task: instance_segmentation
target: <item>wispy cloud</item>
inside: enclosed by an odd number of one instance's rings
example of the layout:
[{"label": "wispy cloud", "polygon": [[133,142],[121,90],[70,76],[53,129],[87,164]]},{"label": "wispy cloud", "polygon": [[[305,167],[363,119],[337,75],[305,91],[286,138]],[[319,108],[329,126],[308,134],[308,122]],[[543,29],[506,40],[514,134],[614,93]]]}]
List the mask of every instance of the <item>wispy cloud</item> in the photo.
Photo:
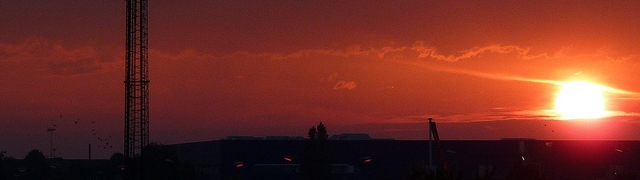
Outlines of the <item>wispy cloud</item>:
[{"label": "wispy cloud", "polygon": [[[555,59],[599,59],[618,62],[627,61],[637,56],[631,55],[625,56],[615,55],[615,53],[605,48],[598,51],[590,52],[573,53],[567,48],[560,49],[552,52],[534,52],[531,48],[514,45],[506,45],[494,44],[482,46],[471,47],[467,49],[462,49],[456,53],[446,54],[442,53],[435,47],[429,45],[423,41],[417,41],[410,45],[373,47],[366,47],[359,45],[354,45],[346,48],[330,49],[305,49],[287,53],[263,52],[258,53],[245,51],[240,51],[227,55],[219,56],[202,54],[201,56],[219,59],[250,58],[280,60],[301,58],[319,56],[330,56],[350,58],[374,58],[391,60],[395,60],[399,58],[406,61],[427,60],[450,62],[457,62],[474,58],[489,54],[511,54],[513,58],[525,60],[544,58]],[[181,55],[190,54],[191,50],[178,54]]]},{"label": "wispy cloud", "polygon": [[333,88],[334,89],[346,89],[350,90],[355,89],[357,85],[356,84],[354,81],[348,81],[350,82],[344,81],[338,81]]},{"label": "wispy cloud", "polygon": [[505,46],[499,45],[492,45],[480,47],[474,47],[470,49],[464,50],[459,53],[455,54],[446,55],[438,53],[436,48],[430,47],[426,45],[423,41],[417,41],[410,49],[418,53],[418,58],[430,58],[438,60],[453,62],[459,61],[464,59],[468,59],[482,54],[489,53],[498,53],[500,54],[515,53],[524,58],[528,59],[545,56],[547,55],[545,54],[532,55],[529,53],[530,49],[528,48],[524,48],[517,46],[509,45]]},{"label": "wispy cloud", "polygon": [[[412,61],[403,61],[399,62],[402,63],[419,67],[432,71],[460,74],[483,78],[498,80],[527,82],[548,84],[562,86],[567,82],[554,80],[523,77],[514,75],[507,75],[492,73],[481,72],[477,71],[458,68],[447,67],[439,66],[432,65],[424,63]],[[599,85],[603,88],[604,92],[610,93],[623,96],[619,98],[634,99],[640,99],[640,93],[631,91],[608,86],[604,85]]]},{"label": "wispy cloud", "polygon": [[334,81],[338,76],[340,74],[336,73],[332,73],[332,74],[326,77],[324,77],[320,78],[320,81],[325,82],[334,82]]},{"label": "wispy cloud", "polygon": [[282,54],[284,53],[254,53],[245,51],[237,52],[229,55],[218,57],[224,59],[231,59],[239,57],[262,58],[266,58],[276,60],[292,59],[308,57],[320,55],[332,56],[343,57],[375,57],[384,58],[386,54],[393,52],[401,52],[408,49],[408,47],[396,47],[368,48],[364,48],[361,46],[356,45],[345,49],[314,49],[302,50],[290,53]]},{"label": "wispy cloud", "polygon": [[436,119],[440,122],[451,123],[457,123],[480,122],[493,121],[516,120],[556,120],[560,118],[551,110],[502,110],[500,111],[493,111],[470,113],[463,114],[443,115],[438,115],[434,114],[430,115],[410,116],[402,117],[398,117],[395,119],[413,119],[411,120],[407,120],[404,122],[419,122],[426,121],[430,118]]},{"label": "wispy cloud", "polygon": [[122,62],[122,58],[124,54],[118,54],[120,48],[107,46],[89,45],[70,48],[64,46],[62,42],[41,38],[28,38],[22,42],[13,44],[5,43],[0,43],[0,61],[9,64],[24,66],[37,71],[45,71],[52,74],[61,75],[71,75],[91,73],[117,66],[115,63]]},{"label": "wispy cloud", "polygon": [[[243,51],[221,56],[189,50],[182,51],[174,54],[158,51],[151,50],[152,55],[161,59],[174,60],[197,59],[205,59],[230,60],[239,59],[282,60],[305,58],[321,56],[331,56],[349,58],[361,58],[387,60],[392,62],[420,67],[432,71],[460,74],[496,80],[518,81],[536,83],[541,83],[555,85],[562,85],[564,82],[556,80],[527,77],[517,75],[493,73],[465,69],[454,66],[435,65],[424,60],[431,60],[449,62],[457,62],[488,54],[513,54],[516,58],[524,60],[540,58],[559,59],[584,59],[593,58],[602,59],[610,61],[626,61],[631,57],[616,57],[612,56],[613,52],[608,51],[604,49],[600,51],[580,54],[571,54],[568,49],[562,49],[552,52],[532,53],[531,48],[512,45],[495,45],[479,46],[461,50],[459,53],[449,54],[443,54],[438,52],[437,48],[430,46],[423,41],[417,41],[411,45],[403,46],[365,47],[357,45],[342,49],[309,49],[288,53],[273,53],[269,52],[257,53]],[[626,96],[621,98],[636,99],[640,98],[639,94],[636,92],[605,86],[607,92]],[[336,82],[333,89],[352,89],[356,87],[356,82],[343,80]],[[333,74],[320,80],[330,82],[335,80],[337,74]],[[402,57],[398,59],[395,57]]]},{"label": "wispy cloud", "polygon": [[[504,109],[500,108],[493,111],[448,115],[438,115],[434,114],[414,116],[395,117],[391,118],[394,123],[412,123],[427,122],[429,118],[433,118],[433,119],[443,123],[458,123],[481,122],[499,121],[518,120],[564,120],[553,109],[525,110]],[[640,113],[619,111],[607,111],[607,116],[600,119],[607,120],[619,120],[640,123],[636,117],[640,117]]]},{"label": "wispy cloud", "polygon": [[163,60],[179,61],[182,60],[193,60],[214,59],[218,58],[219,59],[220,58],[212,54],[205,53],[199,52],[196,51],[191,49],[183,50],[177,53],[171,53],[162,51],[155,49],[150,49],[149,53],[150,57],[157,58]]}]

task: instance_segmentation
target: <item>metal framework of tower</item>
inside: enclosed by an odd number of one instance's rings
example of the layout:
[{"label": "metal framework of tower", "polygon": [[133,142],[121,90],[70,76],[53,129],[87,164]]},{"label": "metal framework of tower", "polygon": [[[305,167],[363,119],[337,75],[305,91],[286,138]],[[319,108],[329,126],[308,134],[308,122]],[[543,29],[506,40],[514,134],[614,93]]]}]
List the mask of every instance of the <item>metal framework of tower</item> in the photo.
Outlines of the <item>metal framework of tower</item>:
[{"label": "metal framework of tower", "polygon": [[126,66],[125,89],[125,141],[124,150],[127,179],[136,179],[141,178],[143,166],[142,158],[133,158],[142,154],[142,148],[149,144],[149,107],[148,52],[148,19],[147,0],[126,0],[126,14],[127,18],[126,35]]}]

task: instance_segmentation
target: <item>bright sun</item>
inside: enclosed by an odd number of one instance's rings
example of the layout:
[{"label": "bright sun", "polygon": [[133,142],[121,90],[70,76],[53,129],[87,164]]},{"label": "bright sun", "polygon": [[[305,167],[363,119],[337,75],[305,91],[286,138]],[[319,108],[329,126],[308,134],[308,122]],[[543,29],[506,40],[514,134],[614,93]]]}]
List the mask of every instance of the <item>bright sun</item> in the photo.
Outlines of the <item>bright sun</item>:
[{"label": "bright sun", "polygon": [[564,120],[575,119],[595,119],[605,117],[607,113],[605,109],[605,100],[603,94],[603,87],[601,86],[586,82],[566,82],[562,84],[562,89],[557,93],[555,104],[555,110]]}]

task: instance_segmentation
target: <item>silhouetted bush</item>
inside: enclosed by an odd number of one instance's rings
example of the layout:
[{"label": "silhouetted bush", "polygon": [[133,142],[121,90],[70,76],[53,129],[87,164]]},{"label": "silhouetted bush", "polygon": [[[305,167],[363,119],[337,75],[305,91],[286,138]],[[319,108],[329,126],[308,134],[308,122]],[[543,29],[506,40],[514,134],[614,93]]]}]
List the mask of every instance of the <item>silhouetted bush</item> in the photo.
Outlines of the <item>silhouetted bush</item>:
[{"label": "silhouetted bush", "polygon": [[34,180],[40,180],[49,179],[49,175],[50,169],[49,164],[46,158],[42,152],[36,149],[34,149],[27,154],[24,159],[26,174],[27,179]]}]

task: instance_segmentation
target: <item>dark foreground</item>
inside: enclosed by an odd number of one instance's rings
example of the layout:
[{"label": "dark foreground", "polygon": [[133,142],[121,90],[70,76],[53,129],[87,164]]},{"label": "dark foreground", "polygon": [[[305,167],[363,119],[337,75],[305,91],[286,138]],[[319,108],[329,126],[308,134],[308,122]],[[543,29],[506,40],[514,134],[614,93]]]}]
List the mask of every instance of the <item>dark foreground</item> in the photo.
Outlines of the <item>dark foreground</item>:
[{"label": "dark foreground", "polygon": [[[488,179],[586,179],[638,179],[640,170],[640,142],[636,141],[549,141],[518,139],[509,140],[477,141],[441,141],[442,152],[438,151],[437,144],[433,143],[432,164],[436,166],[435,169],[442,170],[444,162],[457,179],[476,179],[484,177]],[[172,145],[179,153],[182,160],[200,167],[199,177],[206,179],[300,179],[300,164],[303,163],[305,140],[222,140]],[[415,179],[416,171],[427,170],[429,163],[429,141],[405,140],[329,140],[328,158],[332,168],[331,175],[332,179]]]},{"label": "dark foreground", "polygon": [[[640,141],[550,141],[522,139],[475,141],[442,141],[439,149],[437,143],[432,144],[431,162],[434,166],[430,168],[430,147],[428,140],[329,140],[326,147],[320,151],[311,149],[321,146],[309,146],[309,140],[298,138],[284,138],[241,138],[169,145],[152,148],[152,153],[147,154],[150,170],[155,179],[199,179],[214,180],[245,179],[268,180],[309,179],[309,169],[324,167],[319,164],[326,164],[327,169],[325,179],[364,179],[433,179],[434,174],[441,179],[545,179],[554,180],[577,179],[583,180],[602,179],[640,179]],[[115,154],[110,160],[79,160],[51,159],[11,159],[3,156],[0,166],[0,179],[122,179],[123,167],[122,155]],[[448,174],[447,178],[443,178],[442,174]]]}]

